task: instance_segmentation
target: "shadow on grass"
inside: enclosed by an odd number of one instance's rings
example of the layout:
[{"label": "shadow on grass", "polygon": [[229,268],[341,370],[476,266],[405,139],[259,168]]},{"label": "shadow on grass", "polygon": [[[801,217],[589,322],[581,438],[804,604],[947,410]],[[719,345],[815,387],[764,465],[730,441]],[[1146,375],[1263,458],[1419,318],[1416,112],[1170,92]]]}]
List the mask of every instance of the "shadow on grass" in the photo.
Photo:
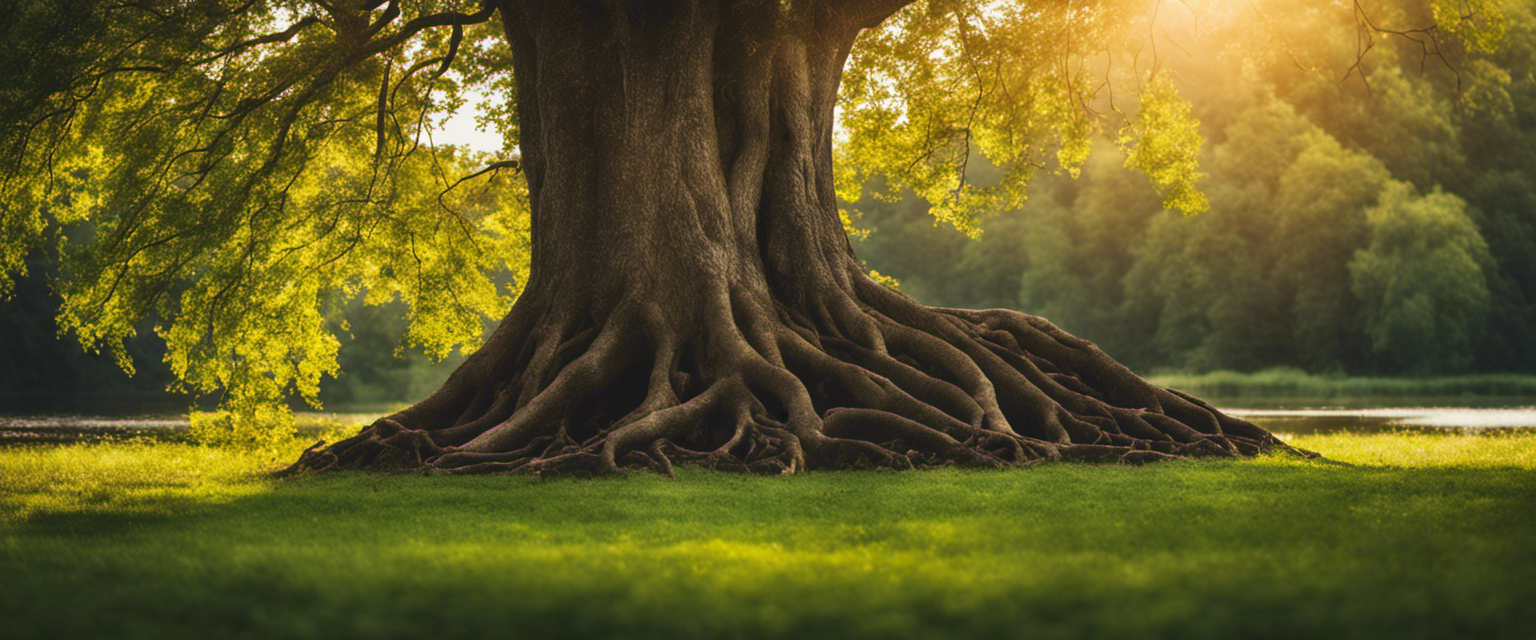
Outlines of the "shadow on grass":
[{"label": "shadow on grass", "polygon": [[257,480],[245,495],[210,500],[176,490],[32,507],[28,515],[2,525],[0,607],[10,637],[170,636],[229,637],[777,637],[898,638],[1259,637],[1528,638],[1536,626],[1522,610],[1536,595],[1536,471],[1516,466],[1393,468],[1267,459],[1245,462],[1179,462],[1135,468],[1062,465],[1008,472],[832,473],[761,479],[684,469],[680,482],[652,476],[543,482],[521,477],[435,478],[344,473],[284,482]]}]

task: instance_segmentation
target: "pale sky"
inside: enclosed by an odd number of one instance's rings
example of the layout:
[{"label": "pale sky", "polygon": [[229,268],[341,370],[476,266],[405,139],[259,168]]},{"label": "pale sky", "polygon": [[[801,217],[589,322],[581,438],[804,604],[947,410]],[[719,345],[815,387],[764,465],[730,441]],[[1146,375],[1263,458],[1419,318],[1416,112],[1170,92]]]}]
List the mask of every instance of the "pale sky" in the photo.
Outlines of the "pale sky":
[{"label": "pale sky", "polygon": [[439,144],[466,145],[479,151],[496,152],[501,150],[502,142],[498,133],[477,131],[474,117],[477,111],[474,105],[478,100],[478,96],[471,96],[466,102],[465,106],[449,118],[442,128],[433,131],[433,142]]}]

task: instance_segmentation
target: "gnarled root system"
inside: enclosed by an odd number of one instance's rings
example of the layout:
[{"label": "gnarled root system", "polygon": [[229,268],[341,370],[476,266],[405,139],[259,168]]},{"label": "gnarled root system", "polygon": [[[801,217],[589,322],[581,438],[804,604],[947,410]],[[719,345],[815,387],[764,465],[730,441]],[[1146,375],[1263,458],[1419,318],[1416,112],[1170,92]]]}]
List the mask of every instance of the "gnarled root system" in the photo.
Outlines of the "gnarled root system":
[{"label": "gnarled root system", "polygon": [[1186,456],[1240,456],[1281,449],[1304,455],[1253,424],[1225,415],[1200,400],[1146,382],[1096,348],[1037,317],[1005,310],[972,311],[925,307],[862,278],[852,291],[806,313],[717,286],[696,315],[678,314],[655,302],[621,301],[599,322],[580,322],[545,305],[520,303],[490,342],[434,395],[335,444],[311,447],[287,472],[339,469],[408,469],[447,473],[606,474],[637,467],[669,475],[679,462],[753,473],[790,473],[820,469],[925,467],[950,464],[979,467],[1017,466],[1052,460],[1139,463]]}]

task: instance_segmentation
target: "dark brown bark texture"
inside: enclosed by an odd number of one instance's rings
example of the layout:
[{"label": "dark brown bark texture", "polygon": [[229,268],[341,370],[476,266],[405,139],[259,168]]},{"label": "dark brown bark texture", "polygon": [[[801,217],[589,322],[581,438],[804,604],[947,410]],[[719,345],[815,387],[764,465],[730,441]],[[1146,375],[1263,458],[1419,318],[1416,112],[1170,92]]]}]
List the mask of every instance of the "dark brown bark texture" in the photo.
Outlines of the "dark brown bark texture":
[{"label": "dark brown bark texture", "polygon": [[411,469],[444,472],[612,473],[636,467],[670,474],[678,462],[764,474],[867,467],[900,469],[948,464],[995,467],[1059,460],[1143,462],[1185,456],[1239,456],[1288,447],[1263,429],[1221,413],[1197,399],[1151,385],[1085,341],[1068,335],[1041,318],[1006,310],[976,311],[925,307],[870,280],[852,251],[837,214],[832,171],[833,109],[843,63],[859,30],[878,22],[901,2],[645,1],[504,0],[499,7],[514,55],[522,158],[532,204],[532,269],[525,291],[491,337],[433,395],[341,442],[308,450],[290,470]]}]

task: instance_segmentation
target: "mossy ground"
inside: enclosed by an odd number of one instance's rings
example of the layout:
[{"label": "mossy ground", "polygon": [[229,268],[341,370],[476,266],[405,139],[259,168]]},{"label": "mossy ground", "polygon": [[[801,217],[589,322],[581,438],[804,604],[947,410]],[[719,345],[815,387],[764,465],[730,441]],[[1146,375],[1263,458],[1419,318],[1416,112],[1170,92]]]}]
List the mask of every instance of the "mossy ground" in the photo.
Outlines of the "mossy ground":
[{"label": "mossy ground", "polygon": [[1536,469],[1536,434],[1492,436],[1397,434],[1297,437],[1293,444],[1327,454],[1332,463],[1279,456],[1239,461],[1183,461],[1142,466],[1053,465],[1010,471],[845,472],[756,478],[683,468],[677,481],[642,473],[619,478],[543,481],[520,476],[442,477],[340,473],[279,482],[259,473],[268,459],[182,444],[146,441],[8,448],[0,458],[0,637],[302,637],[1018,638],[1358,638],[1536,638]]}]

